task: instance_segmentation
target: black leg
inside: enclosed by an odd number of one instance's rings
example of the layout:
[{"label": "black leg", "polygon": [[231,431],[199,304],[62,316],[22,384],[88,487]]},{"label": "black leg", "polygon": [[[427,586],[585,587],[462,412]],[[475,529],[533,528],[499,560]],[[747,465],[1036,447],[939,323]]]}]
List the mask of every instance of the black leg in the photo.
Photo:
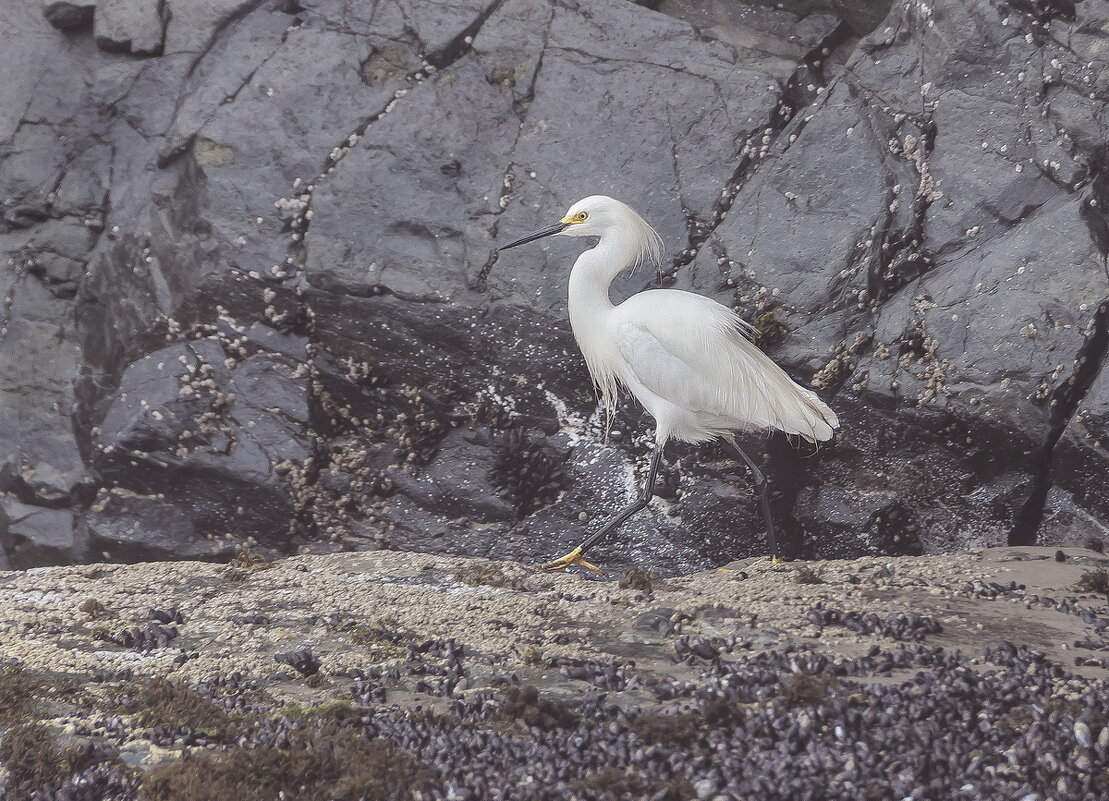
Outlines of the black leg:
[{"label": "black leg", "polygon": [[587,538],[579,547],[582,554],[587,550],[613,532],[631,516],[646,507],[654,496],[654,488],[662,449],[656,447],[651,462],[644,490],[642,496],[624,509],[614,518],[602,528]]},{"label": "black leg", "polygon": [[654,495],[654,489],[658,466],[662,448],[657,446],[650,465],[648,476],[642,496],[620,512],[602,528],[590,536],[577,547],[564,556],[542,566],[546,570],[560,570],[577,564],[603,576],[603,571],[585,561],[582,557],[585,551],[614,531],[632,515],[646,507]]},{"label": "black leg", "polygon": [[756,464],[738,445],[733,438],[728,440],[730,444],[751,470],[753,478],[753,484],[760,494],[761,509],[766,529],[767,537],[773,559],[780,560],[780,555],[771,512],[769,494],[769,485],[764,475]]}]

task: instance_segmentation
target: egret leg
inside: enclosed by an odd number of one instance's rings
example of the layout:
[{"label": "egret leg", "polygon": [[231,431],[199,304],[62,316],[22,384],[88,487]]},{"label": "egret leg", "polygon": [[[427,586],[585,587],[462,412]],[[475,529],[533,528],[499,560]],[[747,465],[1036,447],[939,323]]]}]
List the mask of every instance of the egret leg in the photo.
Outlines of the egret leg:
[{"label": "egret leg", "polygon": [[656,447],[650,465],[643,493],[636,501],[626,507],[604,526],[586,539],[578,546],[565,555],[541,566],[547,570],[560,570],[576,564],[586,568],[599,575],[603,575],[602,570],[583,559],[584,553],[619,527],[632,515],[646,507],[654,496],[654,490],[662,448]]},{"label": "egret leg", "polygon": [[760,494],[760,504],[773,561],[777,562],[781,560],[771,512],[769,493],[769,484],[762,472],[750,456],[743,451],[733,438],[728,438],[729,443],[751,470],[753,478],[753,484]]}]

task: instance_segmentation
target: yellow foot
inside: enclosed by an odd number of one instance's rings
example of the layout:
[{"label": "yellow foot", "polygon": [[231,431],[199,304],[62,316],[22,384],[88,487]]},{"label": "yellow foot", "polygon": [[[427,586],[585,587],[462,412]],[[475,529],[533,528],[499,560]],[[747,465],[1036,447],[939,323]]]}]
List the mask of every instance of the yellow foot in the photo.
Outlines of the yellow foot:
[{"label": "yellow foot", "polygon": [[564,569],[573,565],[578,565],[600,576],[604,576],[603,571],[583,558],[580,546],[574,549],[565,555],[553,561],[541,565],[542,569],[551,571]]},{"label": "yellow foot", "polygon": [[772,564],[778,564],[783,563],[784,560],[777,556],[773,556],[771,560]]}]

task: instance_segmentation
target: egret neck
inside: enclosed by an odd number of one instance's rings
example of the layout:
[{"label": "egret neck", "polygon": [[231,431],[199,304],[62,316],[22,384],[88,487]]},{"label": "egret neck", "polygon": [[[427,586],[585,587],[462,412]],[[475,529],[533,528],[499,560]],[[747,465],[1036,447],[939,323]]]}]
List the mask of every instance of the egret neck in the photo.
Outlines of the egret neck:
[{"label": "egret neck", "polygon": [[568,307],[570,324],[594,382],[601,392],[606,413],[611,413],[616,395],[616,372],[613,368],[612,352],[614,348],[611,334],[607,329],[608,319],[615,307],[609,296],[609,287],[616,275],[640,256],[643,245],[633,238],[611,232],[602,236],[596,246],[583,252],[576,261],[570,273],[568,285]]}]

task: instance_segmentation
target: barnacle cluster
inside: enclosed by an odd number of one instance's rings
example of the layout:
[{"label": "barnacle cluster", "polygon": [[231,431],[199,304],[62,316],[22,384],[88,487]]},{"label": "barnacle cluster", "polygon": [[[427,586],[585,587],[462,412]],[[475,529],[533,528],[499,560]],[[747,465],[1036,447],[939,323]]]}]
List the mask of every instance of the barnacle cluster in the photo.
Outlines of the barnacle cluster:
[{"label": "barnacle cluster", "polygon": [[523,427],[514,427],[496,437],[494,447],[496,462],[488,477],[502,493],[512,501],[518,515],[522,517],[556,499],[562,488],[565,476],[563,468],[568,452],[557,447],[540,432],[530,431]]}]

